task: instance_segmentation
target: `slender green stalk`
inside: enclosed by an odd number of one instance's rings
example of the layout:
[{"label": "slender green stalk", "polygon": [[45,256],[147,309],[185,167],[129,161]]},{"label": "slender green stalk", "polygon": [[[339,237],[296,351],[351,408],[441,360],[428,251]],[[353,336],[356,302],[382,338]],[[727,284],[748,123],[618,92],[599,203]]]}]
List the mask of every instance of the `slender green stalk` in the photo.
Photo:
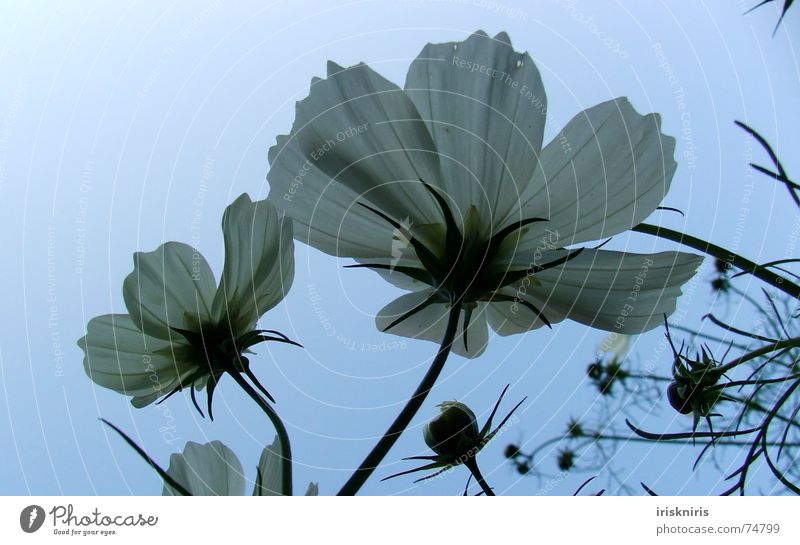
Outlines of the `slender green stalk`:
[{"label": "slender green stalk", "polygon": [[292,479],[292,460],[291,447],[288,433],[282,421],[275,411],[253,387],[238,373],[231,373],[231,375],[236,381],[239,386],[251,397],[267,416],[270,420],[275,428],[281,447],[282,495],[291,496],[293,492]]},{"label": "slender green stalk", "polygon": [[743,350],[747,349],[747,345],[736,343],[728,339],[726,339],[703,332],[699,331],[678,324],[671,323],[667,324],[670,330],[679,330],[695,336],[729,345]]},{"label": "slender green stalk", "polygon": [[[652,443],[651,439],[647,439],[640,437],[608,435],[600,435],[595,438],[595,440],[602,440],[626,442],[633,442]],[[718,446],[750,446],[751,442],[729,440],[731,441],[721,440],[713,443]],[[679,440],[663,443],[680,446],[692,446],[693,444],[691,440]],[[769,442],[769,446],[780,446],[781,443],[775,442]],[[800,446],[800,443],[791,443],[786,446],[795,447]]]},{"label": "slender green stalk", "polygon": [[771,353],[775,351],[791,348],[800,347],[800,337],[797,337],[765,345],[744,355],[739,357],[724,365],[716,369],[715,372],[722,374],[746,362]]},{"label": "slender green stalk", "polygon": [[430,367],[415,391],[404,407],[382,437],[339,491],[337,495],[344,496],[355,495],[384,458],[419,410],[442,371],[451,349],[458,327],[458,323],[461,310],[461,302],[456,302],[451,306],[445,333],[440,347]]},{"label": "slender green stalk", "polygon": [[477,481],[481,487],[484,493],[488,496],[494,496],[496,495],[488,484],[485,480],[481,473],[476,461],[474,457],[470,457],[464,464],[470,471]]},{"label": "slender green stalk", "polygon": [[710,243],[699,238],[666,228],[642,223],[632,228],[632,230],[673,241],[690,247],[721,260],[729,263],[758,278],[789,295],[795,298],[800,298],[800,286],[764,267],[719,246]]}]

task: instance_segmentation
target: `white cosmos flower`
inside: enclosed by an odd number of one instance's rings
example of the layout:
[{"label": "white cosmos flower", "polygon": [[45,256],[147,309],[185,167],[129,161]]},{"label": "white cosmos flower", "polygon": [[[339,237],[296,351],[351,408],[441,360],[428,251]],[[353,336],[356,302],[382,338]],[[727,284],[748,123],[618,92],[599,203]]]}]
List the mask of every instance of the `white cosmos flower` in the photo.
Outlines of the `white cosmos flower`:
[{"label": "white cosmos flower", "polygon": [[90,378],[99,385],[132,397],[132,404],[138,408],[188,387],[197,406],[193,390],[207,386],[209,417],[214,386],[225,372],[245,373],[268,396],[249,368],[248,360],[241,353],[259,342],[270,340],[291,342],[282,334],[269,330],[256,330],[256,323],[262,315],[281,301],[291,285],[294,274],[293,244],[291,219],[281,216],[267,200],[254,202],[244,193],[226,208],[222,222],[225,247],[225,263],[219,286],[205,258],[191,246],[176,242],[165,243],[154,251],[134,254],[134,270],[124,281],[123,294],[128,314],[112,314],[95,317],[88,323],[86,335],[77,342],[85,352],[84,367]]},{"label": "white cosmos flower", "polygon": [[542,147],[547,101],[539,72],[528,53],[515,52],[505,32],[491,38],[481,31],[458,43],[428,44],[412,63],[402,89],[362,63],[346,69],[329,62],[327,79],[313,79],[308,97],[298,102],[291,134],[279,136],[270,152],[269,199],[297,221],[296,238],[330,254],[353,258],[409,292],[382,308],[376,319],[379,328],[395,334],[441,342],[450,304],[460,300],[464,311],[452,350],[467,357],[479,356],[488,341],[487,323],[500,335],[515,334],[567,319],[602,329],[634,334],[657,326],[675,308],[681,285],[692,276],[703,258],[683,253],[634,254],[579,247],[626,231],[651,215],[666,194],[677,165],[673,159],[675,139],[661,134],[658,114],[640,115],[624,97],[607,101],[577,114],[551,143]]},{"label": "white cosmos flower", "polygon": [[[246,483],[241,463],[233,451],[221,442],[217,441],[201,444],[190,441],[186,443],[183,452],[172,454],[167,472],[174,480],[193,496],[241,496],[245,494]],[[253,496],[270,496],[279,495],[282,487],[280,442],[276,435],[273,443],[265,448],[261,455],[256,474]],[[310,496],[318,496],[318,485],[310,482],[305,495]],[[162,495],[180,495],[177,491],[165,483]]]}]

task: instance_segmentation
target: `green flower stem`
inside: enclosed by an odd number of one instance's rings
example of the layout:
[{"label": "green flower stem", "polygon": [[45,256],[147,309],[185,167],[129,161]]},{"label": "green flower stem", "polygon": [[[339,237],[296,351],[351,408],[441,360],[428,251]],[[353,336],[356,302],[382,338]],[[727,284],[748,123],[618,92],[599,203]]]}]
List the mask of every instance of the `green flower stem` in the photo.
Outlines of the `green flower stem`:
[{"label": "green flower stem", "polygon": [[774,343],[768,344],[739,357],[724,365],[713,370],[721,374],[730,370],[740,365],[756,358],[764,356],[775,351],[800,347],[800,337],[795,337]]},{"label": "green flower stem", "polygon": [[800,286],[762,266],[721,247],[702,240],[696,237],[663,227],[643,223],[631,228],[634,231],[666,239],[688,246],[716,258],[731,264],[771,285],[777,289],[795,298],[800,298]]},{"label": "green flower stem", "polygon": [[337,494],[343,496],[355,495],[380,463],[417,413],[442,371],[451,349],[458,327],[458,323],[462,305],[460,301],[453,303],[450,310],[445,333],[440,347],[430,367],[415,391],[402,410],[378,442],[373,448]]},{"label": "green flower stem", "polygon": [[[640,437],[609,435],[599,435],[592,438],[592,441],[606,440],[610,441],[629,442],[652,443],[652,440]],[[750,446],[751,442],[746,441],[724,440],[716,440],[713,445],[720,446]],[[673,441],[665,441],[664,444],[683,446],[693,446],[696,444],[690,439],[682,439]],[[786,443],[783,445],[790,447],[795,447],[800,446],[800,443]],[[769,446],[781,446],[780,442],[769,442]]]},{"label": "green flower stem", "polygon": [[713,341],[722,343],[737,348],[744,350],[748,348],[747,345],[733,342],[729,340],[700,331],[696,331],[691,328],[672,323],[667,323],[669,330],[679,330],[690,334],[699,337]]},{"label": "green flower stem", "polygon": [[287,496],[291,496],[293,492],[292,479],[292,460],[291,447],[288,433],[282,421],[278,415],[274,410],[248,382],[239,373],[231,373],[231,375],[240,387],[251,397],[267,416],[270,420],[275,428],[281,447],[282,495]]},{"label": "green flower stem", "polygon": [[470,457],[469,459],[464,462],[464,464],[470,471],[477,481],[481,487],[484,493],[488,496],[494,496],[496,495],[491,488],[486,482],[479,469],[477,462],[474,457]]}]

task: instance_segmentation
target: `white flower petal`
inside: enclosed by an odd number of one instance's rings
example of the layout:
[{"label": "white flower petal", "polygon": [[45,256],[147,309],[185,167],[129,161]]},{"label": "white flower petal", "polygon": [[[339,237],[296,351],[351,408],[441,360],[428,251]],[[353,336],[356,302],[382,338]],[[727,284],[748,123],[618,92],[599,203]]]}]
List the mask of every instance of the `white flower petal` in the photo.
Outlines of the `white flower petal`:
[{"label": "white flower petal", "polygon": [[[213,273],[203,256],[191,246],[176,242],[168,242],[151,252],[138,252],[134,254],[134,271],[126,277],[123,286],[123,295],[127,309],[134,323],[145,333],[165,340],[174,339],[177,334],[170,328],[186,328],[190,323],[209,318],[216,285]],[[188,314],[195,318],[188,323],[184,318]]]},{"label": "white flower petal", "polygon": [[281,301],[291,286],[294,275],[294,249],[291,219],[280,217],[272,204],[266,201],[252,202],[247,194],[243,194],[227,207],[223,215],[222,226],[225,244],[225,263],[223,273],[213,303],[213,315],[219,319],[227,317],[234,331],[240,333],[251,330],[262,315]]},{"label": "white flower petal", "polygon": [[[295,122],[289,137],[280,137],[269,155],[271,167],[268,177],[271,188],[269,199],[309,229],[298,229],[298,238],[309,243],[326,252],[357,257],[387,255],[391,241],[384,236],[392,231],[390,225],[373,232],[354,231],[369,213],[356,202],[370,203],[397,221],[407,220],[413,224],[441,221],[441,212],[419,180],[435,180],[439,178],[438,160],[433,143],[413,104],[403,91],[362,63],[346,69],[330,62],[328,77],[313,83],[308,97],[297,103]],[[357,216],[343,224],[344,212]],[[328,185],[343,185],[351,190],[346,192]],[[360,250],[359,243],[365,238],[370,241]],[[336,213],[327,218],[331,205]],[[384,222],[375,217],[367,223]],[[373,252],[377,244],[383,254]],[[339,238],[344,247],[336,249]]]},{"label": "white flower petal", "polygon": [[[584,250],[580,255],[565,264],[535,274],[532,281],[516,294],[539,308],[551,323],[568,318],[596,328],[628,334],[640,333],[663,324],[663,319],[675,310],[677,297],[681,295],[681,286],[694,275],[703,258],[695,255],[677,252],[666,252],[655,254],[637,254],[598,250]],[[502,328],[495,327],[498,312],[493,313],[492,325],[499,334],[505,335],[525,330],[525,315],[530,319],[534,315],[520,304],[518,312]],[[494,309],[509,319],[509,305],[499,306],[493,302]],[[541,327],[542,323],[531,319],[526,329]],[[522,282],[505,290],[519,289]],[[552,252],[552,256],[563,255],[564,252]]]},{"label": "white flower petal", "polygon": [[478,303],[471,313],[470,321],[465,334],[464,329],[464,324],[466,312],[462,310],[460,321],[459,330],[454,343],[454,351],[458,354],[470,358],[475,358],[482,354],[488,345],[489,338],[488,334],[487,315],[488,305],[485,303]]},{"label": "white flower petal", "polygon": [[[258,471],[260,475],[260,487],[258,480],[253,492],[253,496],[277,496],[282,494],[282,448],[278,436],[275,436],[273,443],[264,448],[261,455],[258,466]],[[305,495],[318,495],[318,485],[310,482]]]},{"label": "white flower petal", "polygon": [[[546,326],[545,322],[531,309],[519,302],[492,302],[487,305],[487,315],[488,323],[496,333],[502,336],[507,336],[526,332]],[[551,324],[559,322],[566,318],[566,314],[555,309],[547,308],[544,312],[539,303],[534,304],[543,313]],[[513,291],[507,289],[509,295],[514,296]]]},{"label": "white flower petal", "polygon": [[[239,496],[244,494],[245,482],[241,463],[233,451],[219,441],[202,444],[189,441],[186,445],[182,453],[171,454],[169,467],[166,472],[187,490],[192,496]],[[180,495],[174,489],[165,483],[162,495]]]},{"label": "white flower petal", "polygon": [[[411,338],[427,340],[440,344],[446,331],[449,312],[449,305],[438,303],[431,304],[390,328],[386,329],[390,324],[428,299],[433,292],[432,288],[406,294],[394,300],[379,311],[376,317],[376,325],[381,331]],[[452,352],[468,358],[474,358],[482,354],[488,343],[488,335],[485,304],[480,302],[473,311],[467,331],[465,347],[464,327],[465,315],[463,309],[459,318],[458,329],[452,347]]]},{"label": "white flower petal", "polygon": [[388,269],[382,269],[378,267],[370,269],[391,284],[401,289],[408,291],[417,291],[421,289],[427,289],[428,285],[407,275],[400,272],[404,267],[408,267],[425,271],[424,268],[417,258],[412,249],[406,246],[395,245],[395,249],[396,257],[388,258],[356,259],[358,263],[364,265],[377,265],[389,267]]},{"label": "white flower petal", "polygon": [[307,489],[305,493],[305,496],[318,496],[319,494],[319,490],[318,483],[311,482],[310,481]]},{"label": "white flower petal", "polygon": [[559,135],[544,149],[535,175],[525,199],[520,218],[541,217],[551,221],[532,225],[528,237],[524,237],[520,250],[530,249],[546,228],[559,234],[559,246],[564,247],[581,242],[605,238],[625,231],[640,223],[655,210],[667,193],[677,165],[674,159],[675,139],[660,133],[660,116],[653,114],[643,116],[636,112],[626,98],[619,98],[590,108],[574,117]]},{"label": "white flower petal", "polygon": [[376,257],[390,255],[393,227],[384,220],[356,203],[360,201],[357,193],[331,178],[309,161],[299,145],[298,140],[282,134],[277,139],[277,143],[269,152],[270,167],[268,178],[271,187],[268,200],[294,219],[294,234],[296,238],[326,253],[337,256]]},{"label": "white flower petal", "polygon": [[88,322],[86,335],[77,342],[84,353],[84,370],[96,384],[132,397],[134,406],[141,407],[171,392],[182,380],[195,371],[196,367],[192,362],[180,360],[184,352],[180,344],[176,345],[174,351],[168,351],[169,342],[143,334],[127,314],[97,316]]},{"label": "white flower petal", "polygon": [[261,481],[256,483],[253,494],[257,496],[277,496],[282,494],[282,482],[281,461],[282,453],[279,438],[276,436],[272,444],[266,446],[263,450],[259,460],[258,469]]},{"label": "white flower petal", "polygon": [[505,32],[492,38],[479,31],[463,42],[426,45],[409,69],[405,88],[428,126],[440,155],[442,178],[434,181],[457,203],[462,214],[466,214],[470,205],[477,206],[482,216],[497,225],[519,207],[519,197],[534,172],[542,145],[547,101],[539,72],[529,54],[515,52]]}]

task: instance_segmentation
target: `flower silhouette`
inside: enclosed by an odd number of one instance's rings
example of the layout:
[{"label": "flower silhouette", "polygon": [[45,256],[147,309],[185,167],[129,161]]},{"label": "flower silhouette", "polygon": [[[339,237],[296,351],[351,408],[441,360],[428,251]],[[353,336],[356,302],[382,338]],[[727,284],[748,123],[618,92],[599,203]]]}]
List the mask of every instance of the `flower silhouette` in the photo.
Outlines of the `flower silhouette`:
[{"label": "flower silhouette", "polygon": [[461,314],[452,350],[466,357],[477,357],[487,347],[489,326],[500,335],[512,335],[568,319],[601,329],[631,334],[654,328],[675,308],[681,285],[693,276],[703,258],[685,253],[634,254],[587,247],[586,243],[611,237],[637,225],[659,206],[675,173],[674,138],[661,134],[658,114],[640,115],[624,97],[604,102],[577,114],[549,145],[542,147],[548,102],[539,72],[529,54],[515,52],[505,32],[492,38],[479,31],[460,43],[428,44],[412,64],[402,89],[362,63],[347,69],[329,62],[327,78],[312,80],[309,96],[298,102],[291,134],[279,136],[269,155],[270,200],[297,222],[296,238],[324,252],[357,260],[355,267],[368,267],[408,292],[378,311],[377,327],[394,334],[440,342],[445,333],[449,309],[457,304]]},{"label": "flower silhouette", "polygon": [[95,317],[88,323],[86,335],[77,342],[85,353],[84,367],[90,378],[99,385],[132,397],[131,403],[139,408],[189,387],[196,408],[202,413],[195,397],[195,391],[206,387],[208,394],[207,408],[210,418],[214,388],[224,373],[245,374],[268,398],[273,399],[251,371],[245,352],[259,342],[274,341],[296,344],[278,331],[255,329],[258,319],[281,301],[291,285],[294,273],[293,245],[291,219],[281,217],[272,205],[265,201],[252,202],[244,193],[226,208],[222,222],[225,247],[225,263],[219,286],[204,257],[190,245],[169,241],[154,251],[134,254],[134,270],[124,281],[123,294],[128,314],[112,314]]},{"label": "flower silhouette", "polygon": [[475,414],[467,405],[456,401],[446,401],[439,404],[440,413],[426,424],[423,429],[424,442],[434,451],[435,455],[418,456],[408,457],[403,460],[424,460],[429,462],[419,467],[394,474],[382,480],[387,480],[400,476],[423,471],[436,470],[432,473],[413,482],[417,483],[433,478],[454,467],[460,465],[467,467],[488,495],[495,495],[486,484],[477,464],[476,457],[483,447],[501,431],[513,414],[526,398],[517,403],[493,430],[492,422],[509,386],[505,386],[483,428],[479,428]]},{"label": "flower silhouette", "polygon": [[[173,454],[170,458],[170,464],[166,472],[171,477],[191,495],[244,496],[246,485],[242,465],[235,453],[219,440],[201,444],[190,441],[186,443],[183,452]],[[282,488],[280,441],[276,436],[274,442],[263,449],[259,462],[253,492],[254,496],[268,496],[279,495]],[[310,482],[305,496],[318,496],[318,485]],[[181,495],[166,482],[163,489],[163,495]]]}]

